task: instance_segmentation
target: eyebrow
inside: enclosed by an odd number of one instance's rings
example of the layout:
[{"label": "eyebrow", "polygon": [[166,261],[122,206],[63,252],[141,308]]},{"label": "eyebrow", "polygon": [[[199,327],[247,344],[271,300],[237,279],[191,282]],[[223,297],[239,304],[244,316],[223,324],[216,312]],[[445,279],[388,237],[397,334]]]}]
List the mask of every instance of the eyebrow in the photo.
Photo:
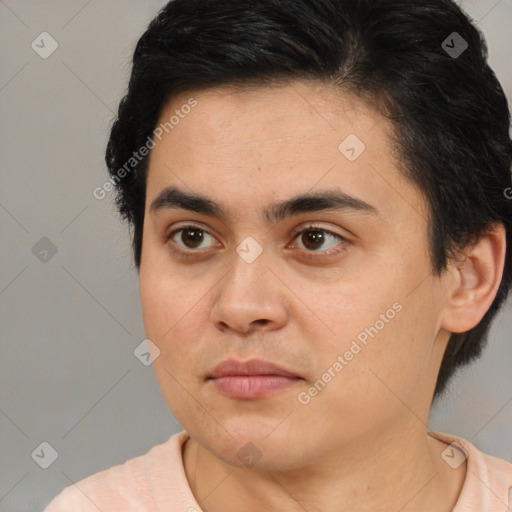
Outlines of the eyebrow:
[{"label": "eyebrow", "polygon": [[[325,211],[355,211],[373,214],[379,216],[376,208],[362,200],[346,193],[339,189],[327,189],[309,193],[301,194],[281,202],[273,203],[266,207],[262,212],[262,216],[269,223],[274,223],[291,216],[306,213]],[[155,213],[169,209],[181,209],[216,217],[225,222],[232,222],[232,218],[227,209],[207,196],[186,192],[174,186],[164,188],[150,205],[150,212]]]}]

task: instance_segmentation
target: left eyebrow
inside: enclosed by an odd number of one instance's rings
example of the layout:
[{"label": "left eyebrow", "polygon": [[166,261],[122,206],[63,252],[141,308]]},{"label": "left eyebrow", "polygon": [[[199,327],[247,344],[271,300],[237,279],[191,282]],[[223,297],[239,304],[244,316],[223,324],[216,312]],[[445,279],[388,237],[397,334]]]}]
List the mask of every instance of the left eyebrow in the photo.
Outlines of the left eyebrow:
[{"label": "left eyebrow", "polygon": [[[262,216],[269,223],[275,223],[294,215],[324,211],[355,211],[363,213],[367,213],[378,216],[378,212],[376,208],[368,203],[339,189],[328,189],[310,193],[301,194],[284,201],[270,204],[262,212]],[[232,222],[232,217],[225,207],[207,196],[183,191],[176,187],[171,186],[163,189],[150,205],[150,212],[155,213],[167,209],[182,209],[216,217],[225,222]]]}]

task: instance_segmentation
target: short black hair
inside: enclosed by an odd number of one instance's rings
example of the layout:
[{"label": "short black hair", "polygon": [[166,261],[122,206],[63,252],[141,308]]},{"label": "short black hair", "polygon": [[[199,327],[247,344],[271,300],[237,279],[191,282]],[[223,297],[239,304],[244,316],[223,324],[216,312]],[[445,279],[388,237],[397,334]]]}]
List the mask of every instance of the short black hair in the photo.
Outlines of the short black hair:
[{"label": "short black hair", "polygon": [[137,150],[150,140],[164,106],[174,95],[221,86],[247,87],[276,85],[304,79],[335,87],[366,100],[392,123],[399,167],[405,176],[421,190],[429,206],[429,236],[433,273],[440,275],[457,250],[474,242],[498,222],[505,226],[507,246],[504,274],[494,302],[478,325],[466,333],[452,333],[441,366],[433,397],[440,395],[456,370],[479,356],[485,344],[491,322],[508,294],[512,279],[512,203],[510,199],[512,148],[509,132],[510,113],[503,89],[487,62],[488,53],[484,37],[456,3],[448,0],[174,0],[160,10],[136,45],[128,91],[121,101],[106,150],[106,161],[111,178],[116,182],[116,204],[122,216],[133,227],[132,240],[135,265],[140,270],[148,156],[140,159],[126,173],[126,164]]}]

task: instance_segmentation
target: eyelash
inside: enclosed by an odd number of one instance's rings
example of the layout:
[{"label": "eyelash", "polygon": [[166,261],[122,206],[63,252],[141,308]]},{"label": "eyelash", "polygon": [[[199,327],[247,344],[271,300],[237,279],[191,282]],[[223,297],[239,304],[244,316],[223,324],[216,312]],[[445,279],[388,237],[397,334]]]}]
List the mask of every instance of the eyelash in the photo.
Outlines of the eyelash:
[{"label": "eyelash", "polygon": [[[317,231],[339,239],[341,245],[349,242],[347,239],[340,235],[315,224],[311,224],[304,227],[297,228],[292,232],[293,240],[298,239],[298,236],[309,231]],[[346,250],[346,247],[337,247],[337,248],[321,251],[309,251],[304,249],[300,249],[304,257],[309,259],[328,258],[336,256],[340,254]],[[210,233],[198,225],[193,224],[189,224],[173,230],[164,235],[164,242],[167,243],[178,233],[193,229],[198,230],[212,236]],[[186,250],[179,248],[173,248],[173,251],[179,254],[182,258],[187,259],[198,258],[200,252],[192,249]],[[172,243],[176,246],[178,245],[174,242]]]}]

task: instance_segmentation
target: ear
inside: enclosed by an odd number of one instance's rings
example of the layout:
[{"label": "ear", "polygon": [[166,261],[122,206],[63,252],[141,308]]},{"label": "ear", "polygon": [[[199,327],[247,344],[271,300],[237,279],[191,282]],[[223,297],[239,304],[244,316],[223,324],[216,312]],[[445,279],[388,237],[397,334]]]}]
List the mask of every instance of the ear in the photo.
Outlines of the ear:
[{"label": "ear", "polygon": [[496,224],[473,245],[465,248],[460,253],[461,257],[456,260],[450,262],[448,271],[452,277],[449,283],[449,294],[443,316],[441,326],[446,330],[453,333],[464,333],[477,325],[490,307],[495,297],[501,282],[506,254],[506,232],[503,224]]}]

